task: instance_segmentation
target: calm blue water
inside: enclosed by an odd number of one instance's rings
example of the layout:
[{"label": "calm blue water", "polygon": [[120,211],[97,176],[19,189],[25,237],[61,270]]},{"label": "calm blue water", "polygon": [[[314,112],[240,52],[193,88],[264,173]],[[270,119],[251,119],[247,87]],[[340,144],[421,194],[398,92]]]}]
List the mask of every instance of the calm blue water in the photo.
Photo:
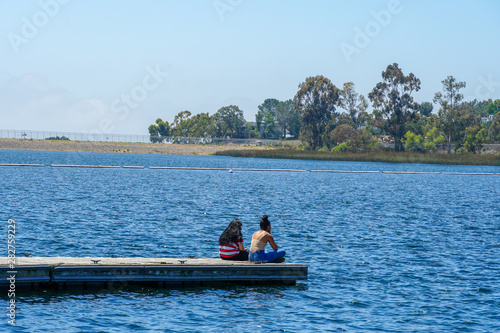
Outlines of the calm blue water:
[{"label": "calm blue water", "polygon": [[[294,286],[262,287],[231,286],[222,288],[104,290],[90,293],[35,293],[18,296],[17,332],[126,332],[130,331],[177,332],[220,332],[225,331],[254,332],[500,332],[500,176],[302,173],[280,172],[248,172],[111,169],[0,167],[1,201],[0,217],[5,226],[10,217],[17,221],[17,253],[30,253],[34,256],[84,256],[171,257],[218,257],[217,239],[229,222],[238,216],[243,222],[243,232],[247,245],[263,214],[269,214],[277,244],[287,251],[287,261],[309,264],[309,279]],[[487,167],[244,159],[230,157],[11,151],[0,151],[0,163],[85,164],[112,165],[179,166],[397,171],[500,172],[500,167]],[[6,315],[1,317],[0,330],[7,329],[7,298],[3,295],[0,304]]]}]

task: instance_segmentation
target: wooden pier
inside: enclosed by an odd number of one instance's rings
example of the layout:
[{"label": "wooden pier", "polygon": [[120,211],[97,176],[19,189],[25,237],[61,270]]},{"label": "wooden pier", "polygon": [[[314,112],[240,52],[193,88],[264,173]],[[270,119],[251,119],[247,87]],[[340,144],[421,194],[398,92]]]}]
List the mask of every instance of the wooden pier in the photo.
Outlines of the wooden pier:
[{"label": "wooden pier", "polygon": [[308,265],[304,264],[286,263],[258,263],[230,261],[226,261],[219,259],[199,258],[121,258],[99,257],[18,257],[13,267],[9,265],[8,257],[0,257],[0,289],[5,291],[13,288],[17,291],[32,291],[48,289],[61,290],[113,289],[117,286],[136,285],[145,285],[158,288],[203,286],[235,283],[252,285],[263,284],[279,284],[294,285],[297,280],[307,280]]}]

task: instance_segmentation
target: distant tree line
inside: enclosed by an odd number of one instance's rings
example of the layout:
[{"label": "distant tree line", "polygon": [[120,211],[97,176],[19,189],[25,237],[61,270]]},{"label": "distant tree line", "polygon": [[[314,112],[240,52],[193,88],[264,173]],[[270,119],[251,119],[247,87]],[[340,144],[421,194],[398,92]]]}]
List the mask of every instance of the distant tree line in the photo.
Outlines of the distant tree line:
[{"label": "distant tree line", "polygon": [[[247,122],[238,106],[233,105],[221,107],[212,117],[207,113],[192,115],[190,111],[178,112],[171,124],[159,118],[149,128],[152,142],[161,142],[170,136],[197,137],[244,138],[263,138],[272,139],[301,138],[303,149],[337,151],[367,151],[379,149],[381,141],[393,143],[395,151],[429,152],[435,150],[440,145],[445,145],[447,152],[451,153],[452,144],[455,152],[479,152],[485,143],[500,142],[500,100],[464,101],[460,90],[466,87],[466,83],[457,81],[452,75],[442,81],[443,86],[442,91],[436,92],[433,101],[416,102],[412,95],[421,89],[421,81],[412,73],[405,75],[397,63],[392,63],[382,73],[382,80],[368,93],[368,100],[362,95],[357,93],[353,82],[344,83],[340,90],[329,79],[323,76],[308,77],[305,81],[299,84],[297,92],[293,99],[282,101],[271,98],[265,100],[258,108],[254,123]],[[372,112],[368,113],[369,101],[371,102]],[[433,113],[434,103],[438,106],[437,112]]]}]

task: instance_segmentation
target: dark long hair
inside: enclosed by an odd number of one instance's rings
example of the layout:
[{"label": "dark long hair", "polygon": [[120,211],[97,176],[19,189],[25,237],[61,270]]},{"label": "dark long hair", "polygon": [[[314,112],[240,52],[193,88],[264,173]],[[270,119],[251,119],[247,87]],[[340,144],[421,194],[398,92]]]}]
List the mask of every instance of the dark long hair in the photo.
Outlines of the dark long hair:
[{"label": "dark long hair", "polygon": [[222,245],[222,244],[235,243],[240,237],[242,238],[241,228],[242,226],[242,222],[238,219],[233,219],[228,226],[223,232],[219,238],[219,244]]},{"label": "dark long hair", "polygon": [[268,221],[268,217],[267,215],[263,215],[263,217],[261,219],[260,224],[261,230],[266,230],[269,225],[271,224],[269,220]]}]

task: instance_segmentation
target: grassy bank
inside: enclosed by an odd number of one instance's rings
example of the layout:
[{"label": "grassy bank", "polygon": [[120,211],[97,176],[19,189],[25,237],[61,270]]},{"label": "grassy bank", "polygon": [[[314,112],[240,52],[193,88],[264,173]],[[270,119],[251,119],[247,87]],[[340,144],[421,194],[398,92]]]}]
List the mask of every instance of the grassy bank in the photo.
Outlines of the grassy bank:
[{"label": "grassy bank", "polygon": [[[0,139],[0,150],[19,150],[42,151],[60,151],[83,152],[123,153],[156,154],[204,155],[211,155],[221,151],[233,149],[250,149],[243,146],[225,145],[177,144],[143,143],[107,142],[103,142],[56,140],[41,140],[7,139]],[[252,149],[267,149],[264,147],[252,147]]]},{"label": "grassy bank", "polygon": [[267,150],[230,150],[216,153],[216,155],[225,156],[260,158],[292,159],[315,160],[342,161],[375,162],[400,163],[444,164],[453,165],[473,165],[500,166],[500,155],[490,155],[458,154],[430,153],[424,154],[404,152],[380,152],[358,153],[338,153],[315,151],[304,151],[288,149],[269,149]]}]

